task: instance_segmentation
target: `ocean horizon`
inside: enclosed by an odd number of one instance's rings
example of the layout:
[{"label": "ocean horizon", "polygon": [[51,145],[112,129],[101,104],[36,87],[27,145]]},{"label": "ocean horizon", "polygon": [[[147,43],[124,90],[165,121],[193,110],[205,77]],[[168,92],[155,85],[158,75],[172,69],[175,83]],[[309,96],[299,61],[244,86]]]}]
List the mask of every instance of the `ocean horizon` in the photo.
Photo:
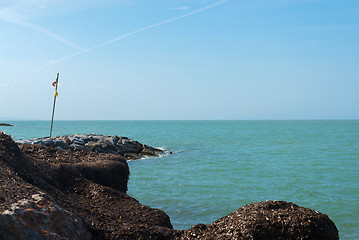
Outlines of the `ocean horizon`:
[{"label": "ocean horizon", "polygon": [[[61,135],[98,133],[96,134],[125,136],[150,146],[162,148],[174,154],[128,162],[131,173],[128,188],[128,194],[136,199],[142,204],[161,209],[168,214],[175,229],[187,229],[196,224],[203,223],[208,224],[230,213],[247,204],[269,200],[283,200],[327,214],[336,225],[341,239],[359,239],[359,185],[359,120],[352,119],[334,120],[321,120],[85,120],[55,120],[52,136]],[[16,140],[50,136],[50,120],[4,120],[4,122],[16,125],[12,127],[0,126],[0,130],[10,135]]]}]

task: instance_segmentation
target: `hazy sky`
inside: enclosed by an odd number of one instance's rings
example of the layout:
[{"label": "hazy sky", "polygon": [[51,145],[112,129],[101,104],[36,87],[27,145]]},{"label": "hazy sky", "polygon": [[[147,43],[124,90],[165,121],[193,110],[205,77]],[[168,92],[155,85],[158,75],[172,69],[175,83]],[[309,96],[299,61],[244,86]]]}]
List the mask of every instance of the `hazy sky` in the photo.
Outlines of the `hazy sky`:
[{"label": "hazy sky", "polygon": [[41,119],[51,119],[54,90],[51,84],[60,73],[55,119],[98,119],[119,120],[135,119],[355,119],[359,119],[359,0],[353,0],[115,0],[26,0],[20,1],[0,0],[0,118]]}]

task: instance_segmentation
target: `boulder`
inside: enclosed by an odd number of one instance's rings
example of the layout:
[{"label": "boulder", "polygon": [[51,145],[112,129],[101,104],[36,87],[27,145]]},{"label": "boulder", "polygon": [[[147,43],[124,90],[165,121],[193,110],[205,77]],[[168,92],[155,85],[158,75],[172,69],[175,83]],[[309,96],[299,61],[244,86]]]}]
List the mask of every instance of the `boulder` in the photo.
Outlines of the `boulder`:
[{"label": "boulder", "polygon": [[43,139],[36,139],[34,142],[34,144],[39,144],[47,146],[53,146],[55,142],[55,140],[51,138],[47,138]]},{"label": "boulder", "polygon": [[264,201],[266,202],[255,203],[244,206],[240,208],[236,211],[208,225],[201,224],[197,225],[186,231],[176,239],[241,239],[264,240],[272,239],[281,240],[285,240],[289,239],[298,240],[306,239],[327,240],[335,240],[339,239],[338,235],[338,231],[334,223],[330,220],[328,216],[319,212],[307,208],[301,207],[291,202],[279,201]]},{"label": "boulder", "polygon": [[76,137],[72,140],[73,144],[84,145],[85,145],[86,141],[85,143],[85,140],[78,137]]},{"label": "boulder", "polygon": [[75,143],[70,144],[68,147],[68,149],[76,151],[91,151],[90,148],[89,148],[85,145],[81,145],[74,142]]},{"label": "boulder", "polygon": [[37,167],[28,159],[23,154],[11,137],[0,132],[0,232],[0,239],[12,240],[19,239],[27,239],[31,240],[40,239],[91,239],[91,235],[84,223],[77,215],[66,210],[54,201],[50,196],[39,188],[42,187],[49,189],[49,185],[37,171]]},{"label": "boulder", "polygon": [[60,206],[50,197],[44,193],[32,194],[31,198],[21,200],[12,204],[10,210],[6,210],[0,214],[0,238],[10,240],[20,239],[33,240],[57,239],[80,240],[88,240],[92,239],[92,236],[80,218],[76,215],[64,209]]},{"label": "boulder", "polygon": [[[127,190],[127,185],[129,177],[129,168],[125,158],[119,155],[81,151],[65,151],[52,147],[33,144],[21,144],[19,147],[25,155],[29,162],[36,167],[37,174],[41,175],[42,179],[59,189],[63,189],[67,187],[71,187],[79,178],[86,179],[98,184],[114,188],[125,193]],[[20,172],[27,172],[26,168],[21,170]]]},{"label": "boulder", "polygon": [[66,139],[61,139],[55,138],[54,141],[53,146],[56,147],[60,148],[61,149],[69,149],[70,147],[69,143],[71,142],[64,140]]},{"label": "boulder", "polygon": [[123,137],[117,142],[117,144],[116,145],[121,147],[125,153],[134,153],[139,154],[143,149],[143,145],[136,141]]},{"label": "boulder", "polygon": [[143,145],[142,148],[141,155],[148,156],[156,156],[161,155],[159,154],[163,153],[163,151],[159,149],[155,148],[145,145]]},{"label": "boulder", "polygon": [[70,140],[68,141],[75,142],[79,142],[79,144],[83,145],[88,142],[94,141],[94,139],[93,135],[89,134],[90,135],[84,134],[72,134],[74,135],[65,136],[61,138],[67,138]]}]

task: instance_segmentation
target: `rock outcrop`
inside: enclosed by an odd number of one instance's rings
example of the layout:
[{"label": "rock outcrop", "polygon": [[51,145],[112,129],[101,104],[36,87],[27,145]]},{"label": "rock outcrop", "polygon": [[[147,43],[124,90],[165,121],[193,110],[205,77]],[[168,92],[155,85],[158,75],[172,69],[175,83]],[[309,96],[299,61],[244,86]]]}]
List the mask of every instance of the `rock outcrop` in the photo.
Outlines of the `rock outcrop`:
[{"label": "rock outcrop", "polygon": [[178,239],[202,239],[206,240],[215,239],[241,239],[266,240],[270,239],[283,240],[293,239],[300,240],[304,239],[308,240],[315,239],[335,240],[339,239],[338,235],[338,231],[334,223],[330,220],[328,216],[319,212],[307,208],[301,207],[291,202],[279,201],[264,201],[266,202],[255,203],[244,206],[240,208],[236,211],[208,225],[201,224],[194,226],[190,229],[184,232]]},{"label": "rock outcrop", "polygon": [[[53,147],[40,145],[24,144],[17,145],[8,135],[0,132],[0,239],[86,239],[87,235],[94,239],[146,239],[150,237],[154,239],[172,239],[173,232],[169,217],[163,211],[142,205],[135,199],[126,194],[129,171],[126,159],[120,155],[101,153],[63,150]],[[81,231],[81,221],[87,232]],[[80,236],[72,235],[73,231],[79,232]],[[53,226],[61,226],[61,232]],[[32,222],[36,225],[25,224]],[[41,216],[41,211],[46,215]]]},{"label": "rock outcrop", "polygon": [[35,144],[55,147],[59,149],[102,153],[110,153],[123,156],[127,159],[138,159],[149,156],[157,156],[163,153],[163,150],[156,148],[151,147],[134,140],[130,139],[126,137],[119,137],[114,135],[106,136],[94,134],[76,134],[72,135],[64,136],[59,136],[52,138],[47,137],[43,138],[38,138],[26,140],[18,140],[15,142],[22,144]]},{"label": "rock outcrop", "polygon": [[161,239],[165,240],[194,239],[250,239],[254,240],[275,239],[323,239],[327,240],[338,239],[338,231],[333,222],[324,214],[283,201],[269,201],[247,205],[209,225],[199,224],[188,230],[173,230],[169,217],[163,211],[142,205],[135,199],[126,194],[129,171],[125,156],[120,154],[65,150],[61,147],[56,147],[34,144],[17,144],[7,135],[0,132],[0,239],[65,239],[75,240],[80,239],[108,240],[123,239]]},{"label": "rock outcrop", "polygon": [[14,240],[21,239],[27,239],[31,240],[40,239],[91,239],[91,235],[84,223],[76,214],[66,210],[59,205],[39,188],[32,184],[46,187],[46,181],[37,173],[36,168],[22,153],[18,147],[9,136],[0,132],[0,239]]},{"label": "rock outcrop", "polygon": [[0,126],[13,126],[13,125],[6,123],[0,123]]},{"label": "rock outcrop", "polygon": [[19,239],[33,240],[58,239],[89,240],[93,238],[80,218],[76,215],[66,210],[60,206],[50,197],[44,193],[40,192],[37,194],[33,194],[29,199],[23,199],[18,202],[12,204],[10,210],[6,210],[0,214],[0,239],[14,240]]}]

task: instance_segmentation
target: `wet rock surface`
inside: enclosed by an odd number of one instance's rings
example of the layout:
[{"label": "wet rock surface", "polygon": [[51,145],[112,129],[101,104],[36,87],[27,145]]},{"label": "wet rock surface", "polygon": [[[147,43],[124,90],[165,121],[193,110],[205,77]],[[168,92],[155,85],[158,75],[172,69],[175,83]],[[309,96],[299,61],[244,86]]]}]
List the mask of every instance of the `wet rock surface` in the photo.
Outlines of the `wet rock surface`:
[{"label": "wet rock surface", "polygon": [[[69,149],[65,150],[61,147],[32,144],[17,144],[7,135],[0,132],[0,239],[103,239],[107,240],[122,239],[249,239],[253,240],[276,239],[338,239],[338,231],[333,222],[324,214],[283,201],[269,201],[247,205],[209,225],[199,224],[188,230],[173,230],[169,217],[163,211],[142,205],[135,199],[126,194],[129,171],[125,156],[120,154],[100,153],[89,151],[73,151]],[[86,139],[74,137],[69,143],[81,146],[86,146]],[[128,147],[135,153],[140,150],[135,146]]]},{"label": "wet rock surface", "polygon": [[156,148],[151,147],[134,140],[130,139],[126,137],[121,137],[113,135],[106,136],[102,135],[94,134],[73,134],[75,135],[62,136],[58,136],[51,138],[48,137],[44,138],[39,138],[24,140],[18,140],[15,142],[22,144],[33,144],[49,146],[55,147],[59,149],[102,153],[110,153],[122,156],[129,160],[138,159],[145,157],[152,156],[157,156],[163,153],[163,150]]}]

